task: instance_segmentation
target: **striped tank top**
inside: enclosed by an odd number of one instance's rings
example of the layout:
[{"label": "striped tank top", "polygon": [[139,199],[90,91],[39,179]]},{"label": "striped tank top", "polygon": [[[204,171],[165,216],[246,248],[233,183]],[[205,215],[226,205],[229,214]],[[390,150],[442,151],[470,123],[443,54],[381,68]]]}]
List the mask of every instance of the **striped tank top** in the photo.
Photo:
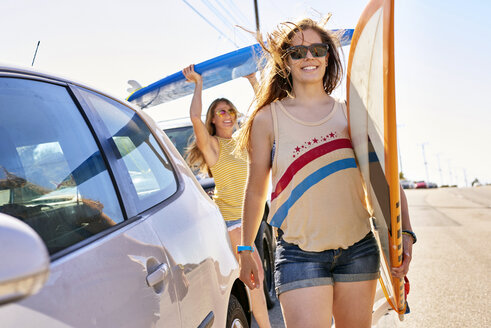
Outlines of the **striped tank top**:
[{"label": "striped tank top", "polygon": [[215,182],[215,190],[213,199],[218,206],[225,220],[235,220],[241,218],[244,198],[244,193],[247,176],[247,162],[243,159],[236,157],[232,153],[236,143],[234,139],[228,139],[215,136],[219,143],[219,157],[216,163],[210,169]]},{"label": "striped tank top", "polygon": [[305,251],[321,251],[329,249],[347,248],[363,238],[370,231],[369,218],[360,170],[357,165],[348,132],[346,115],[342,112],[346,104],[336,101],[330,114],[318,122],[304,122],[291,115],[280,102],[271,103],[271,109],[274,127],[275,149],[272,165],[272,183],[271,205],[268,221],[272,226],[280,228],[283,232],[283,239],[298,246]]}]

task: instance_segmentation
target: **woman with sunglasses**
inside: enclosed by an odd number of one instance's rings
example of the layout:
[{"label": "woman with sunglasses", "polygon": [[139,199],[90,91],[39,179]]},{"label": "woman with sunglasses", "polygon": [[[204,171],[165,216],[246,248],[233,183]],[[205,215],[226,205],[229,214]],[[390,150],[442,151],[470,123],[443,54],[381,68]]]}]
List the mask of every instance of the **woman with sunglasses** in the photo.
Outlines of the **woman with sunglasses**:
[{"label": "woman with sunglasses", "polygon": [[[304,19],[296,24],[286,23],[277,31],[268,36],[266,45],[262,44],[269,57],[266,74],[257,96],[256,108],[241,130],[238,143],[238,151],[247,150],[249,167],[244,206],[240,259],[241,279],[251,289],[256,287],[258,271],[257,265],[247,247],[252,245],[259,226],[271,172],[273,182],[268,222],[277,228],[277,245],[275,262],[275,285],[287,327],[330,327],[333,316],[337,327],[370,327],[377,279],[379,275],[379,252],[369,224],[369,213],[366,206],[361,174],[357,167],[348,132],[345,104],[332,97],[331,93],[339,84],[342,77],[342,68],[335,38],[311,19]],[[410,230],[405,197],[402,192],[403,228]],[[409,244],[409,258],[405,259],[405,267],[395,274],[403,277],[407,271],[412,250]]]},{"label": "woman with sunglasses", "polygon": [[[237,127],[238,112],[235,106],[226,98],[215,99],[208,108],[205,123],[201,120],[202,108],[202,89],[203,83],[201,75],[194,71],[194,65],[190,65],[182,71],[188,81],[195,83],[195,88],[190,110],[190,116],[193,126],[195,138],[188,148],[186,159],[189,165],[194,169],[198,169],[214,178],[215,184],[214,200],[218,206],[225,220],[233,249],[238,260],[238,255],[235,250],[240,241],[241,220],[244,192],[247,175],[247,165],[246,160],[232,154],[236,144],[232,136]],[[250,291],[251,298],[252,312],[260,328],[270,327],[268,312],[263,287],[259,289],[254,289]],[[256,251],[252,257],[258,268],[258,285],[263,284],[264,274],[261,259]],[[257,89],[257,81],[254,73],[246,76],[253,88]]]}]

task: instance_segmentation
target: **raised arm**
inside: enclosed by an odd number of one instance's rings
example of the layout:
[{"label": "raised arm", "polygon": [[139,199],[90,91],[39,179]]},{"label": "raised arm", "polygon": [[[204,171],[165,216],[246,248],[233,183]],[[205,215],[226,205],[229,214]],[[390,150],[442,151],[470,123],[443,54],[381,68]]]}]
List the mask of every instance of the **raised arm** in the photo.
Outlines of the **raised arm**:
[{"label": "raised arm", "polygon": [[259,90],[259,85],[256,76],[256,72],[255,72],[245,76],[244,77],[248,79],[249,82],[253,88],[255,94],[256,96]]},{"label": "raised arm", "polygon": [[[395,276],[402,279],[407,274],[412,257],[413,238],[407,234],[403,234],[403,259],[401,267],[395,267],[391,268],[391,273]],[[413,231],[410,220],[409,215],[407,200],[405,193],[401,186],[400,191],[402,228],[402,230]]]},{"label": "raised arm", "polygon": [[[260,225],[266,200],[269,181],[269,175],[271,164],[271,152],[273,137],[273,125],[270,110],[267,108],[261,110],[254,119],[251,131],[251,151],[249,152],[248,175],[243,208],[242,235],[241,245],[253,246],[256,235]],[[259,288],[260,284],[258,280],[258,269],[256,263],[248,250],[240,253],[239,260],[241,269],[240,278],[250,289]]]},{"label": "raised arm", "polygon": [[201,119],[202,111],[202,95],[203,83],[202,76],[194,71],[194,65],[190,65],[182,70],[184,76],[186,77],[187,81],[195,83],[195,87],[190,109],[190,117],[193,127],[196,139],[196,143],[203,155],[208,166],[212,166],[218,159],[218,143],[216,139],[211,136]]}]

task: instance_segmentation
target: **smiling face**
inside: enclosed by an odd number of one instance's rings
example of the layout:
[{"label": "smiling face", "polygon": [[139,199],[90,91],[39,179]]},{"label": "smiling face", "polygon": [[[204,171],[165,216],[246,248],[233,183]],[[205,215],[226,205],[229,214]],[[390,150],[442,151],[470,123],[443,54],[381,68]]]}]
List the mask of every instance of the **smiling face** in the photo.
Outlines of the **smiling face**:
[{"label": "smiling face", "polygon": [[[287,63],[291,71],[293,82],[302,83],[323,83],[323,79],[326,69],[329,56],[329,52],[325,57],[314,57],[310,51],[308,51],[306,57],[301,59],[292,59],[291,56],[287,56]],[[297,33],[292,39],[291,46],[300,46],[298,45],[308,46],[315,44],[323,43],[319,34],[315,31],[311,29],[307,29]]]},{"label": "smiling face", "polygon": [[213,114],[211,122],[214,124],[217,130],[233,130],[235,126],[237,118],[237,112],[235,108],[228,103],[224,101],[218,102],[213,110]]},{"label": "smiling face", "polygon": [[217,98],[212,102],[208,108],[206,116],[205,125],[210,135],[216,135],[219,130],[223,132],[223,129],[229,129],[230,125],[229,121],[233,121],[231,132],[232,131],[237,120],[238,111],[231,101],[225,98]]}]

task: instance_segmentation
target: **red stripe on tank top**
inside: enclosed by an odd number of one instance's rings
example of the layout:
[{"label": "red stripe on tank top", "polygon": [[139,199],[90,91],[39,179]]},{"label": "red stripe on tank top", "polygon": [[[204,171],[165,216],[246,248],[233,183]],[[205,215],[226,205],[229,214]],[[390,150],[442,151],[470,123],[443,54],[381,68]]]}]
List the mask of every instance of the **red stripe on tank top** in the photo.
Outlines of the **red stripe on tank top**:
[{"label": "red stripe on tank top", "polygon": [[309,163],[318,158],[328,153],[339,149],[348,148],[352,148],[351,140],[344,138],[342,139],[337,139],[323,144],[317,147],[310,150],[301,156],[297,159],[287,168],[285,172],[276,185],[275,189],[271,195],[271,201],[278,197],[279,195],[286,187],[291,181],[294,175],[305,166]]}]

